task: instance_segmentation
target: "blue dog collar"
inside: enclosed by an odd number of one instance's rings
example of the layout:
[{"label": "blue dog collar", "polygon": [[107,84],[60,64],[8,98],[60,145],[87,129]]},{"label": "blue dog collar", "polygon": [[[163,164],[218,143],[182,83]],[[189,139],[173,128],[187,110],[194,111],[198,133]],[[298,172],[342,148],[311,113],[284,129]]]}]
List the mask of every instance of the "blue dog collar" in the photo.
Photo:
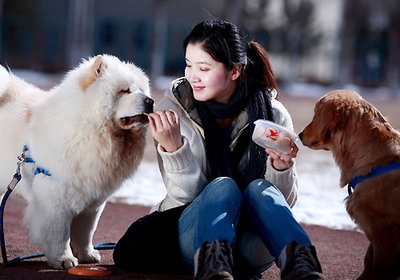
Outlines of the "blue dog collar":
[{"label": "blue dog collar", "polygon": [[[24,145],[23,150],[24,158],[24,162],[31,163],[36,163],[34,159],[31,157],[26,157],[25,154],[29,151],[29,147],[26,145]],[[48,170],[41,167],[37,167],[35,171],[34,175],[43,174],[47,176],[51,176],[51,174]]]},{"label": "blue dog collar", "polygon": [[349,182],[348,187],[348,191],[349,195],[351,195],[355,189],[356,185],[369,178],[376,176],[393,171],[393,170],[400,169],[400,162],[395,162],[393,163],[389,163],[388,165],[384,166],[378,166],[373,169],[370,173],[364,176],[357,176],[355,177]]}]

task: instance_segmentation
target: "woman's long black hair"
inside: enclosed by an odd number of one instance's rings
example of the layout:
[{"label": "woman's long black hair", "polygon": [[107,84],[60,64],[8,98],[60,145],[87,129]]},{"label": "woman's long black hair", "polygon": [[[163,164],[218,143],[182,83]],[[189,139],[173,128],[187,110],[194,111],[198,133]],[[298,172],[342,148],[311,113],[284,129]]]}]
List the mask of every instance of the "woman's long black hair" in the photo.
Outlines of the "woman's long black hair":
[{"label": "woman's long black hair", "polygon": [[[198,44],[216,61],[224,64],[228,70],[232,70],[235,65],[242,65],[242,72],[238,80],[238,86],[231,105],[227,106],[234,115],[242,110],[237,103],[247,105],[249,130],[246,136],[247,138],[244,144],[246,147],[250,142],[250,157],[248,170],[240,182],[245,186],[253,180],[257,178],[262,178],[265,170],[267,156],[265,150],[257,145],[251,140],[251,136],[254,129],[254,120],[261,119],[273,120],[273,115],[271,105],[271,91],[277,88],[277,84],[265,49],[257,42],[247,42],[237,26],[227,21],[210,19],[198,23],[192,30],[183,42],[184,51],[189,44]],[[231,173],[237,173],[237,167],[228,167],[228,170],[221,170],[221,163],[224,159],[221,156],[221,147],[215,143],[220,141],[216,138],[215,129],[215,125],[210,125],[211,120],[209,110],[210,106],[205,106],[204,102],[198,102],[196,106],[203,123],[203,128],[205,132],[207,156],[211,167],[211,180],[220,175],[234,177],[238,176]],[[232,159],[228,157],[224,161],[231,165]]]}]

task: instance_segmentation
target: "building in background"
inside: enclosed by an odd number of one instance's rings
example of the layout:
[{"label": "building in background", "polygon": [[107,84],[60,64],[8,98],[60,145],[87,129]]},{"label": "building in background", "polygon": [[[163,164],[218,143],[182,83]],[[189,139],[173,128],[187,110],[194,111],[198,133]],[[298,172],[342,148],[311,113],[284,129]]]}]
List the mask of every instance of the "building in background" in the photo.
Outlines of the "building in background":
[{"label": "building in background", "polygon": [[181,75],[184,65],[182,41],[193,25],[206,18],[213,17],[227,19],[241,26],[247,32],[249,38],[261,42],[269,52],[275,74],[281,82],[300,81],[339,85],[354,83],[365,86],[387,86],[397,90],[399,86],[400,72],[400,20],[398,16],[400,9],[395,0],[372,1],[368,0],[213,0],[112,0],[0,0],[1,22],[0,62],[14,68],[27,68],[49,72],[62,72],[78,64],[81,59],[92,55],[104,53],[114,54],[122,59],[132,61],[144,69],[154,78],[163,75]]}]

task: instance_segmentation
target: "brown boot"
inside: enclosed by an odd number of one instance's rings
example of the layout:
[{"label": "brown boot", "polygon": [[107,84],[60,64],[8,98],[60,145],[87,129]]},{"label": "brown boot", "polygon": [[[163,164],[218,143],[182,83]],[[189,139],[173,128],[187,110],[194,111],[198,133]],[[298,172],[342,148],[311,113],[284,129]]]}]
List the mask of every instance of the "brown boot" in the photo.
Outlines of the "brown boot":
[{"label": "brown boot", "polygon": [[281,280],[326,280],[327,278],[322,274],[322,270],[321,266],[317,257],[316,251],[314,246],[308,247],[293,241],[288,244],[282,253],[279,259],[279,266],[281,270]]},{"label": "brown boot", "polygon": [[232,270],[233,262],[232,251],[229,244],[225,241],[214,241],[212,242],[207,242],[203,243],[197,251],[195,257],[195,278],[198,280],[234,280]]}]

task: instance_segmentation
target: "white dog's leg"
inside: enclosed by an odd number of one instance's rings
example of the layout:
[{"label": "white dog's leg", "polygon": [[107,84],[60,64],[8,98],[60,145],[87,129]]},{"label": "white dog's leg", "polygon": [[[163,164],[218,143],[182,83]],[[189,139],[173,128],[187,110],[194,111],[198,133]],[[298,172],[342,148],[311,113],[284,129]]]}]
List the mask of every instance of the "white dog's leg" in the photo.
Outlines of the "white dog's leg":
[{"label": "white dog's leg", "polygon": [[48,245],[43,246],[45,254],[46,257],[49,265],[54,268],[59,269],[68,269],[70,268],[78,265],[78,260],[77,258],[73,256],[70,245],[69,244],[69,240],[65,243],[63,243],[64,247],[62,248],[61,249],[61,244],[58,246],[47,244]]},{"label": "white dog's leg", "polygon": [[55,200],[51,199],[44,200],[42,196],[42,199],[34,199],[29,202],[25,212],[24,221],[29,230],[30,236],[33,242],[43,248],[45,255],[50,266],[59,269],[66,269],[78,265],[78,259],[73,256],[70,244],[70,227],[72,219],[72,215],[70,210],[62,207],[62,204]]},{"label": "white dog's leg", "polygon": [[94,249],[93,244],[93,236],[95,231],[97,227],[98,222],[103,211],[105,204],[104,202],[103,204],[97,207],[88,208],[73,218],[71,229],[71,246],[74,254],[80,262],[88,263],[92,263],[99,262],[101,259],[100,253]]}]

